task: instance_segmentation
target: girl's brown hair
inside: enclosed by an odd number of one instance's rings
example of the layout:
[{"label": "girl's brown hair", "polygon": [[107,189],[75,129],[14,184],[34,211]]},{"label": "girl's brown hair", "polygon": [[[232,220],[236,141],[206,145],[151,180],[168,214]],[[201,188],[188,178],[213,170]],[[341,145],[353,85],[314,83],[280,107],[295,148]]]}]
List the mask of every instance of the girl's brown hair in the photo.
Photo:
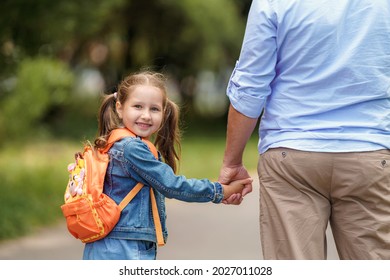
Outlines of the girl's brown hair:
[{"label": "girl's brown hair", "polygon": [[116,94],[107,95],[103,100],[99,111],[98,118],[99,127],[98,128],[98,136],[94,142],[94,149],[105,149],[111,131],[117,128],[123,127],[122,122],[117,113],[116,108],[116,102],[118,101],[122,104],[124,104],[129,94],[131,94],[134,88],[139,85],[150,85],[159,88],[163,94],[163,118],[162,123],[154,138],[154,144],[161,154],[165,162],[172,167],[175,172],[177,171],[177,163],[180,159],[180,150],[181,152],[180,140],[181,136],[179,128],[179,108],[175,103],[168,99],[166,87],[166,79],[164,75],[160,73],[148,71],[144,71],[138,73],[132,74],[123,79],[119,85]]}]

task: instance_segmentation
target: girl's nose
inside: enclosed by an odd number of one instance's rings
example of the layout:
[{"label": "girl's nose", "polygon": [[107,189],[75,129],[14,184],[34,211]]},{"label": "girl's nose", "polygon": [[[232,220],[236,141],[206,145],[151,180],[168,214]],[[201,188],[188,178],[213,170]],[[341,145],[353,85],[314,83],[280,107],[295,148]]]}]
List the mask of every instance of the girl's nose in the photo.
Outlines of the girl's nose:
[{"label": "girl's nose", "polygon": [[142,117],[145,119],[150,119],[151,117],[149,110],[144,110],[142,114]]}]

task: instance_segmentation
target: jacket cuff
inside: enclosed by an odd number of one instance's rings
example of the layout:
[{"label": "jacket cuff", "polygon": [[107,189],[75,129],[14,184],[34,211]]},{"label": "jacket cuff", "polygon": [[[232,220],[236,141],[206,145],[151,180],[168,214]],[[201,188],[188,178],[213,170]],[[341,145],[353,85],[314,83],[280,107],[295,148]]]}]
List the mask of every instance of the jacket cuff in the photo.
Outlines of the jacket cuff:
[{"label": "jacket cuff", "polygon": [[221,203],[223,199],[224,195],[223,193],[223,189],[222,185],[218,182],[214,182],[214,189],[215,193],[214,198],[212,202],[215,203]]}]

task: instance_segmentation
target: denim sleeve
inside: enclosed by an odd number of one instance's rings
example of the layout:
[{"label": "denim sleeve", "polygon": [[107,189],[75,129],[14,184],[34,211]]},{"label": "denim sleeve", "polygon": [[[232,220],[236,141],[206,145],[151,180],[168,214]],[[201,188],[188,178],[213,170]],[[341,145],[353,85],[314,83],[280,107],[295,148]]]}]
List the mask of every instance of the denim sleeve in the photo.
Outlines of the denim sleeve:
[{"label": "denim sleeve", "polygon": [[126,165],[125,168],[127,171],[134,179],[154,188],[166,197],[188,202],[207,202],[220,203],[223,198],[223,189],[220,183],[211,181],[207,179],[198,179],[192,178],[188,179],[182,175],[176,175],[171,167],[165,163],[156,159],[152,154],[147,145],[137,138],[131,138],[124,146],[124,156]]}]

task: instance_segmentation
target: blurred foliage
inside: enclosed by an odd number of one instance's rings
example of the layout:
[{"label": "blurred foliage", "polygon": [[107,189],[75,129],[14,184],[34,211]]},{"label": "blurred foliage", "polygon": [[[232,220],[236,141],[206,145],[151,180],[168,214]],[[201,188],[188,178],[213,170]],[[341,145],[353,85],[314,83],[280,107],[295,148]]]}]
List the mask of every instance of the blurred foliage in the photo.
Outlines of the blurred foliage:
[{"label": "blurred foliage", "polygon": [[[219,91],[218,97],[210,99],[202,98],[204,105],[224,97],[224,86],[229,72],[238,56],[250,0],[150,0],[146,1],[126,0],[87,0],[83,1],[67,0],[52,1],[48,0],[4,0],[1,5],[0,16],[0,113],[1,135],[10,132],[16,135],[24,136],[15,132],[19,130],[27,132],[26,128],[44,125],[48,117],[57,117],[54,111],[59,110],[59,114],[70,115],[74,112],[63,112],[74,109],[66,103],[70,99],[83,95],[83,88],[76,88],[75,83],[82,79],[86,69],[95,69],[104,81],[100,88],[95,80],[95,95],[112,90],[123,76],[130,72],[146,68],[163,72],[170,76],[176,92],[177,98],[183,105],[185,114],[198,114],[194,109],[194,95],[198,93],[197,80],[203,71],[210,71],[218,77],[218,84],[208,91]],[[21,118],[9,118],[22,108],[27,112],[20,112]],[[57,75],[60,71],[73,73],[75,79],[70,78],[71,74]],[[211,108],[197,112],[213,113]],[[46,126],[46,133],[51,134],[52,130]],[[202,90],[204,94],[208,95],[207,88]],[[221,102],[222,106],[226,106],[226,102]],[[90,115],[88,120],[95,116]],[[27,103],[29,108],[24,107]]]},{"label": "blurred foliage", "polygon": [[225,88],[228,77],[240,50],[245,23],[251,0],[87,0],[83,1],[69,0],[2,0],[0,12],[0,145],[7,141],[29,140],[34,137],[92,137],[97,127],[96,117],[100,94],[112,91],[123,76],[130,72],[137,71],[145,67],[166,73],[170,79],[170,97],[180,104],[185,128],[223,126],[227,107]]},{"label": "blurred foliage", "polygon": [[15,84],[12,90],[4,97],[0,106],[1,113],[0,116],[0,139],[13,139],[38,134],[45,121],[58,107],[67,102],[69,98],[69,94],[72,90],[74,78],[67,65],[58,60],[37,57],[33,59],[26,59],[21,62],[16,72]]},{"label": "blurred foliage", "polygon": [[22,146],[8,145],[2,148],[0,154],[0,178],[2,178],[0,202],[0,240],[21,236],[30,233],[31,231],[44,225],[50,225],[57,221],[61,216],[61,211],[59,207],[63,202],[63,195],[67,181],[66,162],[69,161],[78,145],[57,141],[53,142],[31,140],[29,144]]}]

